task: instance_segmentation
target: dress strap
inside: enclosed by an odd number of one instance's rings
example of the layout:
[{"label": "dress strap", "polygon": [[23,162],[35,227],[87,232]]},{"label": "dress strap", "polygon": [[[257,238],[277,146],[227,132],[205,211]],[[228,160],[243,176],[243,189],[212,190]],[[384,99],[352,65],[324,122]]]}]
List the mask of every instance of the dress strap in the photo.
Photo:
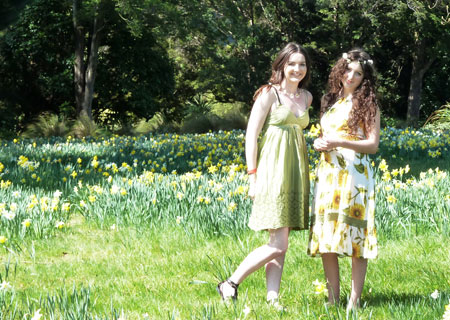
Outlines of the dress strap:
[{"label": "dress strap", "polygon": [[281,103],[277,89],[273,86],[272,87],[274,88],[277,98],[279,105],[283,104]]}]

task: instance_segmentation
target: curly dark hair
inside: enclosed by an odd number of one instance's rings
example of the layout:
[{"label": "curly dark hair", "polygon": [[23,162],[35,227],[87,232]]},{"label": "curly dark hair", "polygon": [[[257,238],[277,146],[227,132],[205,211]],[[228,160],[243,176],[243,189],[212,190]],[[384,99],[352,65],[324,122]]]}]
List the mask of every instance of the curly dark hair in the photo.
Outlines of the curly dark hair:
[{"label": "curly dark hair", "polygon": [[378,107],[375,88],[375,71],[373,66],[373,62],[368,54],[360,48],[357,48],[347,52],[347,58],[340,58],[330,72],[328,83],[328,92],[321,98],[321,110],[320,115],[321,117],[338,99],[342,97],[343,91],[342,80],[347,69],[350,61],[359,61],[364,75],[362,82],[354,92],[352,98],[352,108],[349,115],[348,126],[353,133],[355,134],[361,121],[364,125],[364,129],[366,134],[373,128]]},{"label": "curly dark hair", "polygon": [[305,48],[294,42],[290,42],[279,52],[277,56],[272,65],[272,74],[270,79],[269,84],[261,86],[255,93],[253,98],[256,100],[263,90],[267,88],[268,90],[274,84],[280,85],[284,79],[284,68],[286,64],[289,60],[290,56],[295,53],[301,53],[305,58],[306,65],[307,71],[303,79],[298,83],[298,88],[305,88],[309,84],[311,76],[311,61],[309,56]]}]

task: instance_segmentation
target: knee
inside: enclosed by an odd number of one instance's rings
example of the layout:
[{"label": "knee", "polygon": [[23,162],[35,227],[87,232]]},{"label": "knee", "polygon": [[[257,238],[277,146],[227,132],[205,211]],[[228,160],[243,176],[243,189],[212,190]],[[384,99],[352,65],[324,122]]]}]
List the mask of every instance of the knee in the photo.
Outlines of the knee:
[{"label": "knee", "polygon": [[283,245],[274,247],[274,251],[276,255],[276,256],[280,256],[285,255],[288,249],[288,245],[286,244],[287,245]]}]

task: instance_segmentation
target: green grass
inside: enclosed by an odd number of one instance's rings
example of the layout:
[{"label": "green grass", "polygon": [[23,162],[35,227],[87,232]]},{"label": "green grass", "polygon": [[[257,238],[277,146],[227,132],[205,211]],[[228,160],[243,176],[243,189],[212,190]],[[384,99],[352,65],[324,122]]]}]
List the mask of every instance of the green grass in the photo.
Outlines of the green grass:
[{"label": "green grass", "polygon": [[[213,319],[228,319],[243,318],[243,310],[246,305],[252,310],[249,319],[279,318],[284,319],[346,319],[344,306],[326,311],[324,297],[315,296],[312,280],[323,278],[321,260],[306,256],[307,231],[292,232],[282,283],[281,300],[287,311],[281,313],[269,307],[265,302],[265,277],[262,269],[252,275],[240,286],[240,298],[236,305],[222,303],[215,289],[218,271],[225,272],[236,267],[249,251],[266,241],[266,233],[245,232],[239,239],[224,237],[209,239],[187,236],[178,225],[164,230],[128,227],[101,230],[78,219],[70,230],[50,239],[34,242],[34,250],[26,246],[20,254],[3,253],[3,261],[10,260],[10,266],[17,265],[15,275],[10,274],[8,281],[13,286],[19,308],[24,308],[26,299],[38,301],[40,297],[57,294],[59,290],[90,288],[90,314],[108,316],[112,304],[116,311],[123,314],[129,319],[142,319],[145,313],[151,314],[151,319],[170,319],[172,315],[182,319],[207,319],[209,315]],[[450,254],[445,245],[450,238],[437,236],[413,237],[403,241],[380,240],[380,256],[375,260],[370,262],[363,297],[366,307],[358,312],[357,319],[439,319],[449,298]],[[341,263],[342,298],[349,294],[351,277],[350,259],[342,258]],[[433,300],[430,295],[435,290],[440,291],[440,298]]]},{"label": "green grass", "polygon": [[[325,308],[325,297],[315,295],[312,283],[315,279],[323,280],[322,261],[306,256],[307,232],[292,232],[281,288],[281,302],[287,310],[279,312],[265,303],[265,271],[260,270],[250,276],[240,287],[240,298],[236,304],[222,304],[215,288],[217,282],[228,276],[251,250],[267,242],[267,234],[250,232],[246,226],[252,202],[246,197],[247,179],[245,173],[243,131],[187,135],[172,134],[90,139],[61,138],[1,141],[0,174],[0,319],[29,319],[39,310],[45,319],[147,319],[182,319],[441,319],[450,297],[449,251],[450,229],[449,134],[436,135],[428,131],[384,129],[379,153],[373,157],[378,191],[376,220],[379,238],[379,258],[370,262],[363,298],[364,308],[346,317],[344,306]],[[345,301],[350,289],[350,258],[341,260],[341,301]],[[318,154],[309,150],[312,174]],[[307,140],[310,145],[315,133],[307,132]],[[441,294],[436,300],[430,296],[436,289]],[[383,168],[381,159],[386,159],[388,168]],[[406,173],[406,164],[412,170]]]}]

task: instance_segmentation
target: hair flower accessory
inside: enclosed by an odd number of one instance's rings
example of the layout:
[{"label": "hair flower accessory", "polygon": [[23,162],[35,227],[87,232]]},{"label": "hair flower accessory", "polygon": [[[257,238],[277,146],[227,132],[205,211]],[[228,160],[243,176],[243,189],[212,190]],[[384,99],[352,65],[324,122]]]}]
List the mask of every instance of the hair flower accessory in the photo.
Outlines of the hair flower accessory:
[{"label": "hair flower accessory", "polygon": [[347,63],[350,63],[351,61],[348,57],[348,55],[345,51],[342,55],[342,58],[346,60]]}]

